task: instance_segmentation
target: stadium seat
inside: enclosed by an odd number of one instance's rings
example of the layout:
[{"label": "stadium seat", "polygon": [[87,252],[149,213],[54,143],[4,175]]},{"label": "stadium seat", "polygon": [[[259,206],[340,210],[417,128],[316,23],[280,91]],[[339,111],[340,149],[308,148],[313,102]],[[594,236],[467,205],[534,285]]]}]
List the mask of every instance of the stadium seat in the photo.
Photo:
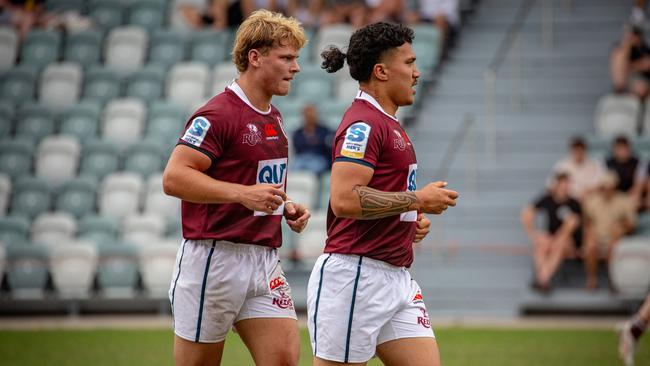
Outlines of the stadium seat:
[{"label": "stadium seat", "polygon": [[[179,241],[183,238],[182,231],[182,223],[180,219],[180,215],[173,218],[167,222],[167,230],[166,237],[171,240]],[[179,203],[180,206],[180,200]]]},{"label": "stadium seat", "polygon": [[32,67],[20,65],[4,73],[2,80],[2,88],[0,96],[0,100],[11,102],[17,104],[33,101],[35,94],[35,88],[37,71]]},{"label": "stadium seat", "polygon": [[171,221],[180,217],[180,209],[181,203],[179,199],[168,195],[164,193],[162,183],[162,173],[152,174],[147,181],[147,188],[145,200],[144,213],[159,215],[169,221]]},{"label": "stadium seat", "polygon": [[194,32],[191,47],[190,60],[196,62],[200,62],[205,64],[212,68],[218,64],[225,61],[228,54],[227,45],[228,33],[223,31],[205,30]]},{"label": "stadium seat", "polygon": [[143,285],[145,290],[149,297],[154,298],[167,298],[173,272],[176,257],[179,246],[173,242],[166,242],[155,245],[151,245],[140,248],[139,255],[140,270]]},{"label": "stadium seat", "polygon": [[5,174],[0,173],[0,217],[4,217],[6,214],[10,199],[11,191],[11,180],[9,176]]},{"label": "stadium seat", "polygon": [[97,269],[97,281],[101,296],[108,298],[133,298],[135,294],[135,290],[138,280],[138,276],[137,247],[123,243],[109,245],[98,245],[99,261]]},{"label": "stadium seat", "polygon": [[[359,84],[356,80],[349,78],[345,79],[338,79],[336,83],[336,92],[335,92],[337,100],[345,101],[351,104],[353,101],[356,95],[359,90]],[[340,118],[343,116],[341,115],[338,117]]]},{"label": "stadium seat", "polygon": [[159,141],[163,144],[175,145],[182,131],[186,121],[187,113],[186,109],[173,103],[162,101],[156,101],[151,104],[148,117],[147,129],[145,135],[146,139]]},{"label": "stadium seat", "polygon": [[42,74],[41,79],[39,93],[39,101],[56,112],[60,112],[64,109],[73,105],[77,102],[81,93],[82,81],[82,71],[81,66],[74,63],[65,63],[51,64],[47,66]]},{"label": "stadium seat", "polygon": [[51,200],[50,197],[50,189],[46,180],[35,177],[25,176],[17,180],[14,186],[14,191],[11,202],[11,211],[12,215],[21,215],[29,218],[33,218],[42,213],[49,210]]},{"label": "stadium seat", "polygon": [[23,104],[23,106],[19,109],[15,127],[15,137],[18,138],[28,140],[36,143],[44,137],[53,133],[55,129],[55,123],[52,111],[44,105],[38,104]]},{"label": "stadium seat", "polygon": [[153,33],[150,44],[148,64],[158,65],[168,69],[172,66],[183,61],[185,58],[186,47],[185,49],[185,35],[172,31],[160,30]]},{"label": "stadium seat", "polygon": [[211,91],[212,96],[216,95],[224,91],[227,86],[235,79],[238,77],[238,72],[235,66],[230,62],[223,62],[218,64],[214,67],[213,74],[213,79]]},{"label": "stadium seat", "polygon": [[76,103],[75,105],[64,110],[60,116],[60,123],[59,132],[63,135],[70,135],[75,137],[80,141],[88,141],[96,138],[98,134],[101,109],[100,103],[90,100]]},{"label": "stadium seat", "polygon": [[316,175],[310,172],[296,171],[290,171],[287,177],[287,194],[291,199],[304,205],[307,207],[314,207],[317,199],[318,187],[318,181]]},{"label": "stadium seat", "polygon": [[106,68],[95,67],[90,69],[86,74],[84,79],[83,98],[86,100],[95,100],[102,104],[106,103],[110,100],[118,97],[121,92],[121,78],[119,74],[113,70]]},{"label": "stadium seat", "polygon": [[91,66],[99,64],[101,60],[101,54],[102,36],[100,32],[90,30],[88,31],[78,32],[69,34],[66,39],[64,54],[64,60],[68,62],[73,62],[78,64],[82,67],[86,69]]},{"label": "stadium seat", "polygon": [[28,175],[31,172],[32,164],[33,144],[29,141],[22,139],[5,139],[0,142],[0,173],[4,173],[14,179],[24,175]]},{"label": "stadium seat", "polygon": [[637,222],[637,227],[635,233],[636,235],[640,235],[641,236],[646,235],[650,236],[650,213],[647,213],[639,215]]},{"label": "stadium seat", "polygon": [[116,243],[118,239],[119,229],[119,224],[116,219],[109,217],[97,215],[89,215],[83,217],[78,223],[78,238],[91,242],[98,245],[110,245]]},{"label": "stadium seat", "polygon": [[195,31],[187,22],[185,18],[181,12],[179,8],[182,5],[191,5],[199,9],[206,9],[207,3],[203,0],[169,0],[169,10],[168,12],[170,28],[180,31],[187,32]]},{"label": "stadium seat", "polygon": [[650,239],[646,236],[639,236],[635,237],[628,237],[621,239],[620,243],[615,247],[610,264],[610,277],[614,286],[621,294],[642,297],[646,295],[650,286]]},{"label": "stadium seat", "polygon": [[53,212],[49,213],[45,212],[37,216],[33,222],[31,228],[31,240],[37,243],[46,245],[51,248],[58,245],[71,243],[75,236],[77,229],[76,220],[71,214],[63,212]]},{"label": "stadium seat", "polygon": [[0,139],[4,139],[6,138],[10,135],[12,128],[12,120],[4,116],[0,115]]},{"label": "stadium seat", "polygon": [[31,65],[39,69],[44,67],[59,60],[61,44],[61,35],[58,31],[52,30],[40,30],[36,29],[29,32],[22,42],[20,53],[20,60],[21,64]]},{"label": "stadium seat", "polygon": [[637,126],[641,104],[638,99],[631,95],[626,95],[622,96],[616,95],[605,95],[599,101],[596,109],[595,118],[595,127],[597,135],[604,137],[613,137],[622,134],[633,137],[637,134]]},{"label": "stadium seat", "polygon": [[126,91],[126,96],[132,98],[137,98],[147,103],[149,103],[162,97],[164,85],[165,69],[157,65],[149,65],[132,74],[127,80]]},{"label": "stadium seat", "polygon": [[116,28],[110,31],[106,41],[104,58],[105,60],[105,65],[114,69],[118,72],[124,75],[135,71],[143,65],[146,57],[148,36],[145,30],[139,27],[125,26]]},{"label": "stadium seat", "polygon": [[353,32],[353,28],[349,25],[345,24],[335,24],[337,25],[326,26],[319,29],[317,40],[313,49],[314,52],[313,59],[320,60],[320,55],[329,45],[334,45],[341,49],[347,48],[349,41],[349,39]]},{"label": "stadium seat", "polygon": [[[339,125],[346,110],[349,108],[353,101],[354,95],[350,98],[340,99],[342,98],[324,100],[317,104],[319,115],[326,126],[335,131],[337,130]],[[358,91],[358,84],[354,86],[356,86]]]},{"label": "stadium seat", "polygon": [[23,216],[8,216],[6,217],[0,217],[0,241],[6,247],[23,244],[28,239],[29,225],[29,220]]},{"label": "stadium seat", "polygon": [[297,74],[295,82],[296,84],[292,94],[299,96],[301,99],[315,102],[333,97],[332,96],[332,78],[321,68],[319,64],[307,64],[302,66],[301,72]]},{"label": "stadium seat", "polygon": [[11,297],[17,299],[40,299],[44,297],[48,276],[48,265],[49,259],[47,247],[37,244],[28,243],[20,245],[14,245],[7,248],[8,267],[7,270],[7,282],[11,290]]},{"label": "stadium seat", "polygon": [[165,20],[165,8],[166,4],[165,1],[153,0],[139,0],[132,3],[128,10],[128,24],[134,26],[138,26],[150,31],[162,28]]},{"label": "stadium seat", "polygon": [[159,244],[163,239],[166,230],[165,221],[163,218],[156,214],[131,214],[124,219],[122,241],[127,243],[134,244],[140,247]]},{"label": "stadium seat", "polygon": [[[307,102],[304,100],[297,97],[283,97],[279,98],[274,98],[271,103],[278,109],[284,119],[297,117],[301,118],[302,114],[302,110]],[[286,128],[286,122],[285,125]]]},{"label": "stadium seat", "polygon": [[114,99],[108,103],[104,111],[102,118],[102,137],[107,140],[115,142],[119,147],[124,148],[131,144],[140,140],[145,128],[146,106],[141,100],[133,98]]},{"label": "stadium seat", "polygon": [[166,95],[169,100],[189,109],[192,109],[206,100],[206,89],[209,72],[206,64],[191,62],[185,62],[174,65],[171,70],[166,85]]},{"label": "stadium seat", "polygon": [[322,254],[325,246],[325,242],[327,238],[327,224],[326,226],[327,216],[326,211],[317,211],[312,213],[309,224],[301,234],[296,236],[296,248],[299,258],[307,264],[311,264],[315,262],[318,257]]},{"label": "stadium seat", "polygon": [[413,42],[413,47],[414,51],[417,56],[417,66],[423,76],[431,76],[438,63],[440,55],[441,43],[440,32],[433,26],[427,23],[415,25],[413,28],[415,35]]},{"label": "stadium seat", "polygon": [[82,152],[80,166],[80,174],[91,176],[99,180],[104,178],[107,175],[114,172],[118,169],[119,161],[119,151],[117,145],[109,141],[97,140],[91,140],[93,141],[86,142],[82,149]]},{"label": "stadium seat", "polygon": [[124,14],[124,9],[120,2],[112,0],[92,0],[88,2],[89,15],[95,25],[104,32],[106,32],[121,25]]},{"label": "stadium seat", "polygon": [[122,219],[129,215],[137,212],[140,205],[140,198],[143,186],[142,178],[134,173],[125,172],[121,173],[114,173],[106,177],[102,183],[101,189],[99,195],[99,212],[103,215],[113,217],[118,219]]},{"label": "stadium seat", "polygon": [[161,172],[163,168],[164,148],[160,143],[161,142],[144,140],[136,144],[131,145],[125,152],[125,160],[124,171],[140,174],[145,179],[154,173]]},{"label": "stadium seat", "polygon": [[79,219],[93,212],[95,208],[95,203],[97,187],[97,180],[93,177],[85,176],[81,176],[68,181],[62,184],[57,191],[57,193],[54,207],[56,211],[69,213]]},{"label": "stadium seat", "polygon": [[13,125],[12,121],[14,118],[15,113],[14,112],[14,106],[12,102],[8,101],[0,101],[0,139],[3,139],[7,137],[11,134]]},{"label": "stadium seat", "polygon": [[48,12],[59,13],[63,13],[69,11],[74,11],[81,12],[84,10],[85,0],[49,0],[45,2],[45,8]]},{"label": "stadium seat", "polygon": [[85,299],[90,297],[98,263],[98,255],[96,247],[91,242],[75,241],[71,243],[58,245],[50,249],[50,270],[53,284],[59,298],[73,299]]},{"label": "stadium seat", "polygon": [[320,194],[318,206],[317,207],[322,210],[326,210],[328,209],[330,194],[330,184],[331,172],[327,172],[322,174],[320,178],[320,185],[319,190]]},{"label": "stadium seat", "polygon": [[5,246],[1,241],[0,244],[0,283],[2,283],[7,266],[7,256]]},{"label": "stadium seat", "polygon": [[3,51],[0,55],[0,73],[10,69],[15,65],[18,47],[18,37],[14,29],[10,27],[2,26],[0,29],[0,47]]},{"label": "stadium seat", "polygon": [[74,136],[53,135],[43,139],[39,145],[35,159],[36,176],[45,179],[54,187],[58,187],[61,183],[74,177],[76,174],[79,163],[80,146],[78,141]]}]

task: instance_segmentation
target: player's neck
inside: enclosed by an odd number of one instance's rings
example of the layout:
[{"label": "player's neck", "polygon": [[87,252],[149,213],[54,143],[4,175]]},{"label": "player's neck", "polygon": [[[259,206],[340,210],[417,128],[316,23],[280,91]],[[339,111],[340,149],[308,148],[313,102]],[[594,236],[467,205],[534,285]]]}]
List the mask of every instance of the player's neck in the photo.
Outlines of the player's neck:
[{"label": "player's neck", "polygon": [[382,88],[380,88],[375,85],[371,83],[366,84],[361,84],[360,89],[365,93],[373,97],[379,104],[385,112],[395,117],[398,108],[397,104],[392,101],[389,97],[387,92]]},{"label": "player's neck", "polygon": [[272,96],[267,94],[263,89],[259,87],[259,82],[256,82],[248,73],[242,73],[237,80],[238,84],[244,92],[246,96],[254,107],[262,111],[268,110],[270,106]]}]

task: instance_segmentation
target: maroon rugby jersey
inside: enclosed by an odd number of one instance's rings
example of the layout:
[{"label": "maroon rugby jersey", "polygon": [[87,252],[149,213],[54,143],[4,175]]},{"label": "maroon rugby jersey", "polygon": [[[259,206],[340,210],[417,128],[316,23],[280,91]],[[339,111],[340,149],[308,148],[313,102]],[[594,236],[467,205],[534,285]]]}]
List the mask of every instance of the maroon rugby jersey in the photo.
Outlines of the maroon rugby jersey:
[{"label": "maroon rugby jersey", "polygon": [[[412,191],[416,189],[416,179],[417,165],[415,151],[407,135],[397,119],[385,112],[374,98],[366,93],[359,91],[355,100],[346,112],[335,136],[333,158],[335,162],[347,161],[369,166],[375,170],[368,186],[383,191],[394,192]],[[415,235],[417,212],[412,211],[380,219],[370,220],[361,220],[336,217],[329,205],[328,209],[327,226],[328,237],[325,249],[326,253],[352,254],[365,256],[399,266],[410,266],[413,259],[412,245]]]},{"label": "maroon rugby jersey", "polygon": [[[237,83],[233,82],[225,91],[214,97],[192,115],[186,125],[186,130],[178,142],[205,153],[213,162],[205,173],[217,180],[246,185],[253,185],[257,183],[282,183],[286,186],[288,155],[288,141],[283,129],[281,115],[273,106],[267,111],[260,111],[253,106]],[[281,247],[281,222],[284,205],[280,206],[272,215],[252,211],[240,204],[201,204],[182,201],[182,219],[183,237],[187,239],[214,239],[273,247]]]}]

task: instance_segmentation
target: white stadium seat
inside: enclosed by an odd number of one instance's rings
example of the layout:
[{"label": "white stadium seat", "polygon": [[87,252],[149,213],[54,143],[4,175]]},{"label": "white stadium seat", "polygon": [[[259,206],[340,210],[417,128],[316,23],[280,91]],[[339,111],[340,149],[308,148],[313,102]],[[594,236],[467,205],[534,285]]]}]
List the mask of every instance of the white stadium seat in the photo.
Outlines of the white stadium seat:
[{"label": "white stadium seat", "polygon": [[61,112],[66,108],[74,105],[78,100],[81,93],[82,77],[82,70],[80,65],[66,62],[66,63],[51,64],[46,67],[41,77],[39,92],[39,99],[42,104],[56,111]]},{"label": "white stadium seat", "polygon": [[18,37],[16,33],[13,28],[4,26],[0,28],[0,48],[3,52],[0,52],[0,71],[5,71],[12,68],[15,65],[18,48]]},{"label": "white stadium seat", "polygon": [[299,258],[308,264],[312,264],[323,252],[323,251],[327,237],[327,228],[326,224],[327,216],[327,211],[317,211],[312,213],[309,223],[305,229],[301,234],[295,236],[295,243]]},{"label": "white stadium seat", "polygon": [[31,233],[32,241],[38,243],[46,245],[51,248],[61,245],[71,243],[76,235],[77,229],[77,224],[75,218],[71,214],[63,212],[53,212],[51,213],[42,213],[33,221],[31,228]]},{"label": "white stadium seat", "polygon": [[613,284],[622,295],[639,296],[643,298],[650,288],[650,238],[642,236],[622,238],[620,242],[615,249],[610,264],[610,277]]},{"label": "white stadium seat", "polygon": [[122,148],[139,141],[144,132],[145,127],[146,107],[143,101],[135,98],[124,98],[120,99],[115,99],[109,102],[104,111],[102,125],[102,137],[116,143]]},{"label": "white stadium seat", "polygon": [[316,45],[314,48],[314,60],[320,60],[320,55],[329,45],[335,45],[344,52],[346,52],[350,37],[354,30],[351,25],[343,24],[338,24],[320,28]]},{"label": "white stadium seat", "polygon": [[11,190],[11,181],[9,177],[5,174],[0,173],[0,217],[4,217],[6,214],[8,206],[10,200]]},{"label": "white stadium seat", "polygon": [[606,95],[600,99],[596,109],[595,120],[595,126],[597,134],[602,137],[612,137],[622,134],[632,137],[637,134],[637,127],[640,109],[640,102],[636,97],[629,95],[620,96],[616,95]]},{"label": "white stadium seat", "polygon": [[216,95],[224,91],[224,90],[232,81],[238,77],[238,72],[234,64],[230,62],[223,62],[215,66],[213,70],[213,74],[211,92],[212,95]]},{"label": "white stadium seat", "polygon": [[164,219],[158,215],[150,214],[146,214],[142,215],[138,214],[133,214],[126,217],[123,226],[123,241],[129,243],[134,244],[141,247],[154,244],[158,244],[162,239],[166,230],[166,227]]},{"label": "white stadium seat", "polygon": [[178,241],[168,241],[154,245],[151,245],[140,248],[139,254],[140,270],[142,281],[145,289],[149,296],[153,298],[167,298],[173,272],[176,257],[179,247]]},{"label": "white stadium seat", "polygon": [[97,260],[98,256],[96,246],[90,242],[78,241],[70,243],[59,245],[51,249],[50,254],[50,270],[54,286],[60,298],[73,298],[84,299],[90,296],[97,267]]},{"label": "white stadium seat", "polygon": [[56,186],[74,177],[77,171],[81,147],[77,139],[71,136],[59,135],[61,136],[48,136],[42,140],[38,147],[36,158],[36,175],[47,180],[51,185]]},{"label": "white stadium seat", "polygon": [[156,214],[161,216],[168,220],[176,218],[180,216],[180,212],[181,202],[178,198],[170,196],[164,193],[162,183],[162,173],[154,174],[147,179],[147,188],[145,200],[144,212],[150,214]]},{"label": "white stadium seat", "polygon": [[135,71],[143,65],[147,52],[148,37],[146,31],[142,28],[130,26],[114,28],[108,35],[105,47],[105,64],[110,67],[123,74]]},{"label": "white stadium seat", "polygon": [[350,78],[344,79],[339,79],[335,85],[335,92],[337,100],[342,100],[349,101],[349,103],[352,103],[359,89],[358,81]]},{"label": "white stadium seat", "polygon": [[202,103],[206,100],[206,94],[207,82],[209,75],[209,70],[206,64],[194,62],[183,62],[173,66],[167,81],[166,90],[166,94],[168,99],[186,108],[192,108],[197,106],[197,104]]},{"label": "white stadium seat", "polygon": [[139,207],[140,197],[142,191],[143,183],[141,177],[135,173],[124,172],[126,173],[114,173],[106,177],[103,182],[99,195],[99,210],[100,214],[118,219],[122,219],[131,214],[136,213]]},{"label": "white stadium seat", "polygon": [[302,171],[290,171],[288,175],[287,188],[287,195],[294,201],[302,204],[309,208],[313,209],[317,200],[318,182],[318,178],[314,173]]}]

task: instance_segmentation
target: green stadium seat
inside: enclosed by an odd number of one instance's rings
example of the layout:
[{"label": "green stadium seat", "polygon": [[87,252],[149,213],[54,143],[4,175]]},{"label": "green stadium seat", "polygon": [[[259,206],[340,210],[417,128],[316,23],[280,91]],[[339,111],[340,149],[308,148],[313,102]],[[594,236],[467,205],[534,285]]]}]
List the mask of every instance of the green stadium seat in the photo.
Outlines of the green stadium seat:
[{"label": "green stadium seat", "polygon": [[19,104],[32,101],[35,95],[37,74],[36,70],[33,67],[21,65],[8,71],[2,76],[2,88],[0,96],[0,100],[11,102],[15,104]]},{"label": "green stadium seat", "polygon": [[145,138],[149,140],[156,140],[163,144],[174,145],[179,137],[185,124],[188,112],[182,107],[172,103],[163,101],[157,101],[151,104],[148,116],[147,128]]},{"label": "green stadium seat", "polygon": [[51,63],[57,62],[59,60],[61,44],[61,35],[58,31],[48,30],[32,30],[26,36],[22,43],[20,54],[20,60],[21,64],[32,65],[39,69],[40,69]]},{"label": "green stadium seat", "polygon": [[151,40],[149,52],[149,64],[161,65],[162,67],[168,68],[184,60],[186,51],[184,34],[172,31],[160,30],[153,33]]},{"label": "green stadium seat", "polygon": [[201,62],[210,66],[211,68],[222,62],[226,61],[228,54],[228,46],[227,41],[228,37],[228,33],[223,31],[204,30],[195,32],[192,40],[190,58],[192,61]]},{"label": "green stadium seat", "polygon": [[128,19],[127,23],[134,26],[138,26],[151,31],[162,28],[165,21],[165,8],[166,4],[163,2],[155,0],[138,0],[140,1],[133,2],[128,11]]},{"label": "green stadium seat", "polygon": [[88,5],[89,15],[97,27],[103,31],[106,32],[113,28],[120,26],[122,24],[124,8],[119,2],[112,0],[91,0]]},{"label": "green stadium seat", "polygon": [[117,145],[109,141],[101,140],[93,140],[87,142],[82,148],[81,162],[79,171],[81,175],[88,175],[99,180],[104,178],[107,175],[116,171],[119,165],[119,150]]},{"label": "green stadium seat", "polygon": [[30,174],[32,166],[32,156],[34,149],[34,144],[28,140],[20,139],[7,139],[0,141],[0,173],[6,174],[14,179]]},{"label": "green stadium seat", "polygon": [[83,32],[72,33],[67,36],[64,54],[64,60],[70,62],[75,62],[85,68],[99,64],[101,60],[101,54],[102,36],[99,31],[85,31]]},{"label": "green stadium seat", "polygon": [[164,147],[157,141],[145,141],[135,144],[134,144],[127,149],[125,153],[125,160],[124,169],[125,171],[137,173],[144,178],[148,178],[151,174],[162,171],[163,167],[163,163]]},{"label": "green stadium seat", "polygon": [[85,141],[93,139],[97,137],[99,129],[99,123],[101,111],[100,104],[91,100],[85,100],[65,110],[60,117],[60,125],[59,132],[62,134],[74,136],[81,141]]},{"label": "green stadium seat", "polygon": [[68,11],[74,11],[83,12],[84,10],[85,0],[49,0],[45,2],[45,9],[50,12],[58,13],[62,13]]},{"label": "green stadium seat", "polygon": [[638,219],[636,232],[635,233],[636,235],[647,236],[645,237],[650,236],[650,214],[646,213],[647,214],[640,215]]},{"label": "green stadium seat", "polygon": [[343,115],[352,102],[352,99],[340,99],[328,99],[321,102],[317,104],[317,107],[319,114],[326,126],[333,130],[337,129],[342,119]]},{"label": "green stadium seat", "polygon": [[0,100],[0,117],[6,118],[10,120],[14,118],[15,114],[15,108],[14,103],[8,100]]},{"label": "green stadium seat", "polygon": [[301,72],[296,75],[296,84],[292,94],[296,96],[300,96],[301,99],[315,102],[333,97],[333,91],[332,78],[321,68],[319,64],[306,64],[301,67]]},{"label": "green stadium seat", "polygon": [[0,243],[3,243],[5,247],[16,245],[20,245],[28,239],[30,221],[25,216],[7,216],[5,217],[0,217]]},{"label": "green stadium seat", "polygon": [[140,99],[148,103],[161,98],[164,90],[164,84],[165,72],[164,68],[158,65],[149,65],[133,73],[127,80],[126,91],[126,96]]},{"label": "green stadium seat", "polygon": [[47,247],[41,245],[29,243],[30,244],[15,245],[7,248],[7,256],[9,263],[7,274],[7,282],[10,288],[12,297],[21,299],[30,298],[39,299],[44,297],[48,278],[48,268],[49,256]]},{"label": "green stadium seat", "polygon": [[327,210],[329,204],[330,192],[330,182],[331,174],[328,170],[328,172],[322,174],[320,178],[320,188],[319,186],[320,194],[319,203],[318,208],[322,210]]},{"label": "green stadium seat", "polygon": [[6,216],[7,211],[9,204],[11,193],[11,180],[9,176],[4,174],[0,173],[0,217]]},{"label": "green stadium seat", "polygon": [[121,92],[121,77],[117,72],[109,68],[104,68],[99,67],[95,68],[91,68],[84,78],[84,86],[82,95],[84,99],[95,100],[103,104],[119,96]]},{"label": "green stadium seat", "polygon": [[0,73],[10,69],[15,65],[16,61],[17,52],[19,43],[18,36],[16,32],[13,28],[5,26],[1,26],[0,29],[0,47],[3,51],[0,55]]},{"label": "green stadium seat", "polygon": [[24,104],[19,110],[15,128],[15,137],[36,142],[40,141],[44,137],[54,133],[55,129],[55,122],[52,111],[43,105],[35,104]]},{"label": "green stadium seat", "polygon": [[47,181],[43,179],[35,177],[25,176],[17,180],[14,187],[11,203],[11,211],[12,215],[21,215],[29,218],[33,218],[42,213],[49,210],[51,201],[50,196],[50,188]]},{"label": "green stadium seat", "polygon": [[86,240],[99,245],[109,245],[113,244],[117,241],[119,232],[119,225],[118,221],[110,217],[95,215],[86,215],[78,223],[78,237],[84,240]]},{"label": "green stadium seat", "polygon": [[98,245],[99,258],[99,262],[97,270],[97,281],[101,295],[107,298],[133,298],[138,281],[138,252],[137,247],[124,243],[109,245]]},{"label": "green stadium seat", "polygon": [[4,139],[8,137],[11,133],[12,127],[12,123],[11,119],[8,118],[0,115],[0,139]]},{"label": "green stadium seat", "polygon": [[67,212],[73,215],[78,219],[90,214],[95,210],[95,202],[98,183],[94,177],[84,176],[80,176],[63,183],[58,189],[55,201],[55,211]]}]

